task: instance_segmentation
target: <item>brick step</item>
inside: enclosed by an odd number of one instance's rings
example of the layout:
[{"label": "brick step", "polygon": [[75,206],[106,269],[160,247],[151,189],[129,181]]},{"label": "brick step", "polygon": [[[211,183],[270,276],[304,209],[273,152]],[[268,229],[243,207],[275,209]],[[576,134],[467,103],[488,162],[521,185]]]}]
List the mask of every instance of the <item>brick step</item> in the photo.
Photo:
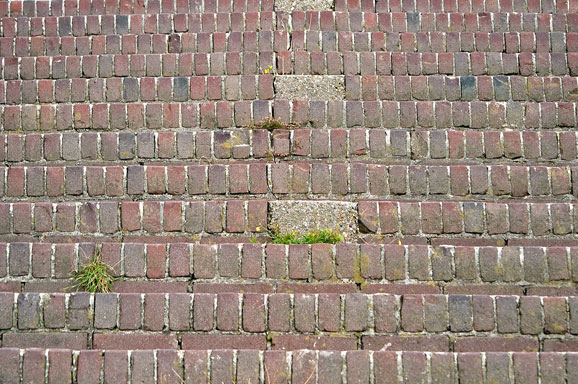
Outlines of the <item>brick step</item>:
[{"label": "brick step", "polygon": [[578,297],[453,295],[321,294],[239,294],[235,293],[207,294],[104,294],[74,293],[70,294],[0,293],[2,347],[32,348],[42,347],[57,348],[59,342],[72,338],[89,344],[80,346],[101,349],[198,348],[206,341],[230,338],[252,343],[250,349],[330,349],[349,350],[360,349],[379,350],[389,342],[407,339],[422,346],[418,350],[447,352],[578,351],[578,323],[573,317],[578,310]]},{"label": "brick step", "polygon": [[170,103],[102,103],[90,105],[85,103],[34,105],[4,105],[2,111],[3,131],[63,130],[80,129],[103,130],[181,128],[198,128],[205,129],[247,127],[271,117],[290,124],[294,127],[335,128],[428,128],[435,127],[441,129],[455,128],[496,129],[508,128],[517,129],[566,129],[575,128],[578,103],[564,102],[516,102],[420,101],[359,101],[255,100],[251,101],[234,101]]},{"label": "brick step", "polygon": [[[503,202],[471,201],[418,201],[362,200],[358,202],[307,200],[299,200],[228,199],[224,200],[159,200],[137,201],[122,200],[51,202],[0,202],[0,234],[6,240],[13,241],[25,235],[47,238],[56,237],[71,238],[89,235],[103,236],[102,239],[156,236],[214,235],[237,237],[259,235],[276,226],[284,233],[290,228],[300,231],[314,229],[316,225],[325,228],[338,222],[346,239],[364,237],[363,233],[378,234],[377,238],[401,236],[416,236],[424,242],[461,239],[503,241],[505,235],[509,239],[523,239],[530,235],[532,239],[573,244],[578,228],[578,211],[575,204],[566,202],[530,202],[522,200],[510,200]],[[320,207],[338,215],[331,220],[317,211]],[[299,220],[304,214],[311,215],[311,222]]]},{"label": "brick step", "polygon": [[[294,351],[208,350],[173,351],[169,350],[106,350],[51,350],[2,348],[0,356],[5,363],[0,368],[0,376],[7,382],[17,382],[21,379],[36,383],[45,383],[46,378],[51,382],[70,383],[72,373],[76,382],[96,383],[103,379],[107,382],[122,383],[135,382],[158,383],[180,383],[184,381],[198,383],[309,383],[312,378],[321,384],[347,383],[389,383],[400,382],[415,383],[424,382],[445,383],[462,382],[481,383],[484,377],[491,382],[535,382],[560,383],[578,381],[578,354],[562,352],[457,353],[370,351],[316,351],[308,350]],[[232,348],[227,344],[222,348]]]},{"label": "brick step", "polygon": [[112,197],[117,198],[184,197],[194,198],[225,195],[232,198],[245,196],[307,198],[371,198],[375,199],[428,196],[435,197],[442,195],[448,200],[465,196],[481,199],[488,198],[492,199],[528,197],[564,200],[578,195],[578,167],[560,167],[509,165],[385,165],[359,162],[330,164],[302,162],[280,163],[254,162],[248,164],[170,165],[50,166],[22,166],[0,167],[0,196],[21,200],[31,197],[47,197],[61,201]]},{"label": "brick step", "polygon": [[337,245],[319,244],[312,245],[250,244],[238,244],[226,243],[217,245],[184,243],[58,243],[38,242],[30,243],[14,242],[9,244],[0,243],[0,290],[19,292],[69,292],[75,289],[71,277],[72,272],[81,268],[99,251],[104,261],[113,267],[112,274],[117,279],[112,288],[114,292],[136,293],[147,292],[181,292],[212,293],[233,292],[276,293],[379,293],[402,294],[500,294],[561,296],[577,294],[576,285],[578,281],[578,247],[509,246],[505,247],[445,246],[342,243]]},{"label": "brick step", "polygon": [[360,225],[370,233],[387,234],[396,234],[400,232],[404,235],[425,235],[429,233],[494,235],[499,234],[518,234],[538,236],[550,235],[562,235],[572,233],[572,218],[574,211],[571,204],[565,203],[536,203],[512,201],[503,203],[485,202],[431,202],[361,201],[358,207]]},{"label": "brick step", "polygon": [[458,3],[448,0],[433,2],[403,2],[396,0],[351,0],[317,1],[306,4],[281,1],[275,2],[271,0],[265,1],[246,0],[234,1],[227,0],[218,2],[214,1],[168,1],[162,2],[158,0],[142,3],[130,1],[123,2],[117,0],[107,1],[71,0],[55,2],[42,0],[38,1],[29,1],[11,0],[4,3],[0,8],[0,15],[16,17],[21,16],[60,16],[116,14],[200,13],[205,12],[250,12],[279,10],[286,11],[305,9],[329,10],[333,8],[337,11],[395,12],[491,12],[570,13],[578,11],[578,4],[573,0],[559,4],[553,1],[534,2],[525,0],[513,2],[509,0],[495,1],[462,1]]},{"label": "brick step", "polygon": [[[410,100],[437,100],[460,101],[488,101],[492,100],[499,101],[578,101],[578,79],[571,77],[534,77],[504,76],[480,76],[450,77],[437,75],[429,76],[384,76],[367,75],[363,76],[345,76],[345,100],[397,100],[401,101]],[[226,86],[224,94],[226,98],[228,89]],[[17,91],[13,97],[19,96]]]},{"label": "brick step", "polygon": [[[145,2],[112,0],[105,1],[99,0],[95,1],[87,0],[74,1],[76,0],[50,1],[43,0],[37,1],[24,1],[10,0],[3,3],[0,8],[0,15],[16,17],[21,16],[59,16],[121,14],[145,14],[172,13],[176,12],[181,13],[222,12],[243,12],[272,11],[274,7],[274,0],[260,1],[252,0],[220,1],[217,7],[217,1],[206,0],[186,1],[167,1],[153,0]],[[545,10],[549,9],[554,10],[553,6],[548,6]],[[538,7],[532,11],[538,11],[542,8]],[[559,11],[563,12],[561,6]],[[527,5],[523,5],[524,10]],[[564,10],[569,9],[565,6]]]},{"label": "brick step", "polygon": [[492,164],[497,161],[503,164],[539,164],[564,166],[578,158],[575,131],[536,130],[515,131],[493,130],[410,130],[374,128],[370,130],[356,129],[306,129],[274,131],[241,129],[171,131],[159,130],[149,131],[91,132],[0,134],[0,160],[7,164],[20,163],[32,165],[55,165],[60,164],[87,165],[113,162],[117,165],[140,162],[150,165],[169,165],[194,160],[221,162],[232,162],[238,160],[279,160],[294,161],[308,159],[320,159],[329,162],[338,162],[347,159],[354,161],[385,162],[389,165],[417,160],[431,164],[456,164],[470,162],[477,164]]},{"label": "brick step", "polygon": [[[28,80],[18,80],[0,81],[0,89],[6,92],[0,91],[0,99],[5,100],[6,104],[65,103],[75,102],[100,103],[106,101],[125,102],[184,102],[192,100],[266,100],[275,98],[274,87],[274,75],[234,75],[225,76],[164,77],[160,78],[146,77],[133,77],[100,79],[96,82],[92,79]],[[565,81],[564,99],[572,98],[570,92],[571,80]],[[553,78],[552,83],[560,82],[560,78]],[[576,82],[575,78],[568,77]]]},{"label": "brick step", "polygon": [[242,52],[143,54],[115,54],[57,57],[48,56],[34,57],[0,57],[0,65],[3,70],[3,79],[9,80],[20,79],[24,80],[41,79],[133,77],[211,76],[234,75],[260,75],[267,69],[276,74],[317,75],[407,75],[433,75],[437,74],[461,76],[475,75],[565,76],[578,74],[578,53],[537,53],[457,52],[435,53],[401,52],[331,52],[283,51],[281,52]]},{"label": "brick step", "polygon": [[[309,76],[294,76],[288,75],[277,76],[265,75],[244,75],[177,77],[163,77],[159,78],[143,77],[109,78],[98,81],[83,78],[51,80],[16,80],[0,81],[0,97],[7,105],[22,104],[77,103],[81,102],[100,103],[105,101],[124,102],[184,102],[192,100],[214,101],[219,100],[266,100],[283,97],[287,90],[282,89],[287,81],[309,80]],[[488,101],[573,102],[578,101],[578,77],[566,77],[474,76],[457,77],[441,75],[425,76],[381,76],[369,75],[351,76],[331,76],[331,80],[344,87],[337,95],[340,99],[369,101],[382,100],[407,101]],[[320,81],[328,81],[329,75],[313,77]],[[309,97],[302,93],[301,97]]]},{"label": "brick step", "polygon": [[8,37],[0,38],[0,55],[7,57],[46,56],[63,56],[129,53],[170,53],[197,52],[201,53],[251,51],[286,51],[290,48],[294,50],[319,51],[351,51],[362,52],[366,51],[413,52],[498,52],[513,53],[534,52],[555,53],[578,52],[578,32],[505,32],[372,32],[294,31],[260,31],[258,32],[214,32],[162,34],[128,34],[121,37],[117,35],[46,37]]},{"label": "brick step", "polygon": [[421,12],[415,13],[397,12],[391,13],[315,11],[294,11],[290,13],[266,11],[261,12],[177,13],[127,15],[40,17],[29,18],[23,17],[0,17],[0,22],[3,26],[1,37],[56,36],[73,36],[143,34],[161,34],[195,32],[237,32],[283,30],[288,31],[346,31],[355,32],[370,31],[393,32],[536,32],[578,32],[578,13],[563,14],[495,12],[479,13],[461,13]]},{"label": "brick step", "polygon": [[[196,33],[205,32],[246,32],[269,31],[276,30],[276,14],[270,10],[262,12],[251,12],[187,13],[142,14],[126,15],[108,15],[45,17],[26,18],[22,17],[15,18],[1,17],[0,22],[4,26],[1,37],[33,37],[37,36],[58,37],[70,36],[79,37],[83,36],[141,34],[163,34],[192,32]],[[557,15],[556,19],[559,19],[562,24],[557,25],[566,25],[566,15]],[[529,21],[533,15],[528,15]]]},{"label": "brick step", "polygon": [[[574,13],[565,14],[559,13],[554,14],[544,13],[488,12],[481,13],[469,12],[441,12],[437,11],[413,12],[390,12],[328,11],[324,10],[312,11],[303,11],[297,10],[288,14],[276,12],[276,30],[299,31],[347,31],[356,32],[369,31],[392,32],[508,32],[555,32],[578,32],[578,14]],[[223,22],[220,27],[217,19],[217,27],[212,27],[212,21],[209,17],[209,27],[213,31],[227,31],[223,29],[232,26]],[[25,32],[29,31],[25,24]]]}]

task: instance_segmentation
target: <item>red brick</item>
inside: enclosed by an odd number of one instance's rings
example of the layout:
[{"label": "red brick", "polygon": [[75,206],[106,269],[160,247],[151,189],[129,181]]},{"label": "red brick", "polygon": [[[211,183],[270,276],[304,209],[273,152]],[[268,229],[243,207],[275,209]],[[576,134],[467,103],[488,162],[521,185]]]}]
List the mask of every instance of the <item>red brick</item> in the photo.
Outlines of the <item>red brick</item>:
[{"label": "red brick", "polygon": [[13,347],[24,348],[65,348],[82,350],[88,347],[87,342],[88,334],[80,332],[78,333],[29,333],[25,334],[19,333],[5,333],[3,336],[3,348],[9,348]]},{"label": "red brick", "polygon": [[212,349],[244,349],[251,350],[255,349],[260,350],[264,350],[266,346],[266,339],[264,335],[224,335],[202,334],[184,334],[182,337],[182,349],[188,350],[191,349],[205,349],[209,344]]},{"label": "red brick", "polygon": [[322,280],[330,279],[334,274],[333,257],[334,259],[332,248],[329,244],[313,244],[311,248],[312,268],[313,275],[315,279]]},{"label": "red brick", "polygon": [[448,352],[450,347],[448,337],[444,335],[416,336],[373,336],[367,335],[362,337],[362,341],[363,349],[370,350],[380,350],[384,347],[386,347],[388,351],[420,351],[443,352]]},{"label": "red brick", "polygon": [[190,313],[191,295],[187,294],[180,294],[176,293],[169,296],[169,328],[172,330],[181,331],[185,331],[190,329]]},{"label": "red brick", "polygon": [[51,382],[68,383],[72,382],[72,356],[70,350],[50,350],[48,353],[49,368],[48,371],[48,380]]},{"label": "red brick", "polygon": [[337,336],[333,337],[329,336],[321,336],[280,334],[273,336],[272,345],[272,349],[295,350],[309,349],[312,350],[349,350],[356,349],[357,342],[356,342],[355,338],[346,336]]},{"label": "red brick", "polygon": [[84,350],[79,353],[77,361],[77,381],[84,383],[98,383],[100,379],[102,363],[102,352],[100,351]]},{"label": "red brick", "polygon": [[94,334],[93,339],[93,348],[99,349],[116,350],[126,350],[131,349],[135,350],[148,349],[177,349],[178,343],[175,335],[168,334],[164,335],[124,334]]},{"label": "red brick", "polygon": [[261,294],[245,294],[243,297],[243,329],[248,332],[265,332],[265,322],[266,318],[265,309],[264,296]]},{"label": "red brick", "polygon": [[173,277],[186,277],[190,275],[190,249],[188,244],[180,244],[171,244],[169,247],[169,275]]},{"label": "red brick", "polygon": [[45,358],[44,351],[40,349],[32,349],[25,351],[22,363],[22,379],[27,382],[40,382],[44,381],[45,375],[46,363]]},{"label": "red brick", "polygon": [[510,351],[521,352],[534,352],[538,351],[538,341],[534,339],[522,337],[513,337],[509,338],[501,337],[467,337],[461,338],[460,337],[455,341],[454,350],[457,352],[506,352]]}]

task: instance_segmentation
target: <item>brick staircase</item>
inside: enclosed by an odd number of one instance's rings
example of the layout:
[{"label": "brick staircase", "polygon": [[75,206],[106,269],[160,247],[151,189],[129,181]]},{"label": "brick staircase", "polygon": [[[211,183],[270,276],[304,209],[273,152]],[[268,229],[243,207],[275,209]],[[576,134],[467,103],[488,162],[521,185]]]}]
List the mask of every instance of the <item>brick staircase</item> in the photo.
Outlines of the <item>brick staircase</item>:
[{"label": "brick staircase", "polygon": [[[578,144],[578,0],[39,0],[0,1],[0,197],[0,384],[9,383],[349,383],[578,383]],[[99,254],[113,269],[112,293],[76,292],[72,275]],[[267,233],[275,228],[303,232],[324,228],[338,229],[346,239],[339,244],[272,244]]]}]

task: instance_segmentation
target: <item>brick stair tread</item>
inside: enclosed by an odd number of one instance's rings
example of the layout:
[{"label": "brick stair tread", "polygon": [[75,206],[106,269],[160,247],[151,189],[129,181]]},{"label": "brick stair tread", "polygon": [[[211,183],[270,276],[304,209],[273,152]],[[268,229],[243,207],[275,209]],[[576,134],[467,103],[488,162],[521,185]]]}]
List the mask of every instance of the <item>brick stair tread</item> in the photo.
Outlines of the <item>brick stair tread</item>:
[{"label": "brick stair tread", "polygon": [[493,76],[503,75],[529,77],[565,76],[578,74],[578,53],[541,53],[453,52],[438,53],[428,52],[316,52],[298,51],[268,52],[257,52],[141,54],[134,53],[126,54],[50,56],[30,57],[2,57],[3,79],[10,80],[97,78],[109,78],[131,76],[140,77],[149,76],[156,77],[191,76],[258,75],[273,65],[272,73],[283,75],[391,75],[416,75]]},{"label": "brick stair tread", "polygon": [[[572,166],[488,165],[390,165],[358,162],[325,164],[316,162],[301,162],[293,161],[288,164],[266,162],[250,163],[221,164],[213,162],[207,165],[137,165],[123,166],[118,164],[107,166],[21,166],[0,167],[0,175],[6,175],[6,181],[0,192],[5,197],[5,201],[26,199],[30,197],[47,197],[52,200],[68,200],[115,198],[121,199],[160,198],[197,198],[210,196],[236,198],[271,194],[297,198],[311,195],[317,198],[338,197],[348,199],[370,198],[379,199],[400,199],[407,197],[415,199],[421,196],[440,197],[444,195],[444,200],[459,199],[466,195],[474,199],[497,199],[528,197],[534,201],[559,199],[578,194],[573,187],[577,183],[578,167]],[[413,183],[406,182],[414,177]]]},{"label": "brick stair tread", "polygon": [[[527,165],[553,165],[569,165],[578,158],[575,131],[536,130],[514,131],[490,130],[419,130],[374,128],[370,130],[337,128],[325,130],[316,128],[281,131],[226,129],[219,131],[200,130],[186,131],[144,131],[43,133],[39,132],[19,133],[7,133],[0,136],[0,142],[5,143],[5,152],[0,151],[0,158],[8,165],[19,163],[30,165],[55,165],[66,162],[78,165],[94,163],[121,164],[132,162],[142,162],[148,165],[163,165],[176,161],[186,162],[198,160],[218,162],[233,161],[266,160],[270,158],[290,161],[316,159],[334,162],[364,160],[391,165],[418,160],[425,164],[436,162],[454,164],[467,161],[490,165],[497,161],[504,163]],[[231,147],[220,145],[231,141],[238,142]]]},{"label": "brick stair tread", "polygon": [[0,376],[8,381],[18,380],[21,372],[36,383],[44,383],[46,378],[63,382],[70,382],[71,372],[76,372],[77,381],[97,382],[102,378],[107,381],[122,383],[146,379],[153,383],[177,383],[185,379],[200,383],[221,382],[263,382],[285,383],[289,382],[308,383],[311,377],[318,378],[320,383],[341,382],[345,377],[350,382],[379,383],[388,378],[394,377],[409,383],[420,382],[454,382],[482,382],[484,377],[498,382],[525,381],[562,382],[566,379],[571,382],[578,380],[578,354],[565,352],[467,353],[397,352],[385,351],[326,351],[320,352],[308,350],[294,351],[256,351],[212,348],[208,350],[173,351],[169,350],[116,350],[53,350],[3,348],[0,352],[4,364],[0,367]]},{"label": "brick stair tread", "polygon": [[563,297],[464,295],[450,295],[324,294],[239,294],[235,293],[207,294],[100,294],[76,293],[70,294],[0,293],[2,340],[3,347],[40,347],[41,340],[46,340],[46,346],[69,339],[85,341],[95,349],[195,348],[212,339],[231,340],[249,344],[251,349],[339,349],[348,350],[360,348],[375,350],[390,340],[413,339],[430,351],[468,351],[473,352],[578,350],[577,325],[573,315],[578,309],[578,297]]}]

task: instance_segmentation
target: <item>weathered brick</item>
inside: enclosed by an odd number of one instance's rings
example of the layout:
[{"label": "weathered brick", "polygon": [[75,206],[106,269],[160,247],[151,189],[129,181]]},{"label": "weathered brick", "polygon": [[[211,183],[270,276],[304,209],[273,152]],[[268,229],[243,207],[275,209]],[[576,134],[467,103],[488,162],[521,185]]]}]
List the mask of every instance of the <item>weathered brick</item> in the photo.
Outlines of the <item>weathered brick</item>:
[{"label": "weathered brick", "polygon": [[117,307],[118,296],[115,294],[96,294],[95,297],[95,304],[94,327],[104,329],[112,329],[116,326],[118,310]]},{"label": "weathered brick", "polygon": [[448,299],[449,316],[450,330],[456,332],[472,331],[472,304],[470,296],[462,295],[450,295]]},{"label": "weathered brick", "polygon": [[20,379],[20,354],[18,350],[14,349],[5,348],[0,351],[0,358],[3,362],[3,366],[0,370],[0,379],[4,382],[18,382]]},{"label": "weathered brick", "polygon": [[119,296],[119,328],[122,330],[135,330],[140,328],[142,323],[141,312],[142,303],[141,302],[141,294],[128,293],[130,294],[123,294]]},{"label": "weathered brick", "polygon": [[345,296],[345,329],[348,331],[363,331],[367,328],[368,308],[368,301],[366,296],[357,294],[349,294]]},{"label": "weathered brick", "polygon": [[290,322],[291,306],[290,299],[289,295],[285,294],[278,294],[274,295],[270,295],[268,300],[269,312],[269,320],[268,318],[269,329],[272,331],[282,331],[286,332],[290,330]]}]

